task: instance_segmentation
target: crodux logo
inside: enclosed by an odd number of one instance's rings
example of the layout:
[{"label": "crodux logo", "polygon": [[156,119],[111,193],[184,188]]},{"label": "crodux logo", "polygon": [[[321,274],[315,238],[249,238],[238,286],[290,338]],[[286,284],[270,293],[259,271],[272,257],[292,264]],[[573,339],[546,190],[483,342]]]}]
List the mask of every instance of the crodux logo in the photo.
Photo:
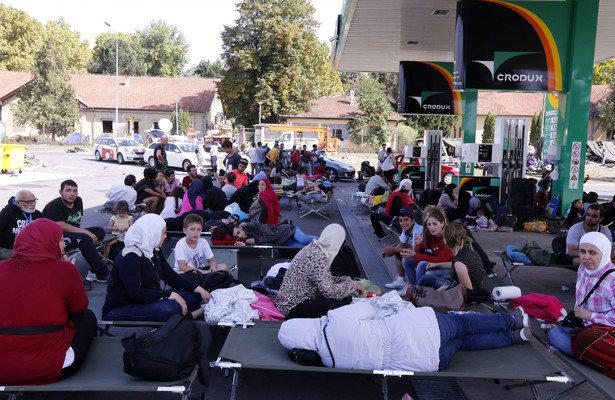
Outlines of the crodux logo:
[{"label": "crodux logo", "polygon": [[504,82],[508,81],[519,82],[543,82],[544,74],[539,74],[541,75],[535,74],[497,74],[496,79],[498,81]]},{"label": "crodux logo", "polygon": [[[518,67],[517,61],[520,61],[523,57],[532,56],[539,53],[531,52],[494,52],[494,61],[488,60],[472,60],[472,62],[481,64],[488,69],[491,75],[491,80],[498,82],[523,82],[532,83],[530,82],[542,83],[546,82],[546,78],[545,74],[527,73],[522,73],[525,71],[518,71],[516,67]],[[499,69],[504,69],[504,72],[500,72]]]},{"label": "crodux logo", "polygon": [[[424,110],[430,110],[435,111],[433,110],[447,111],[451,112],[452,110],[451,105],[449,104],[442,104],[424,103],[423,100],[423,96],[408,96],[411,98],[415,100],[419,104],[421,109]],[[431,92],[426,97],[426,101],[432,95],[437,94],[439,93],[435,93]]]}]

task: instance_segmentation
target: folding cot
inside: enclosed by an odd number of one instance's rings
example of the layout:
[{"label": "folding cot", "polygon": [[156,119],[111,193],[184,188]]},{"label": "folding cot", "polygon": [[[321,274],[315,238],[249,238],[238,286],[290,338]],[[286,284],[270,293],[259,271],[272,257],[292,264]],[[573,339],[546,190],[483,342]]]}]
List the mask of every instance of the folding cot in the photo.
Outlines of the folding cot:
[{"label": "folding cot", "polygon": [[238,386],[241,369],[280,370],[306,372],[360,374],[378,376],[382,378],[382,390],[384,399],[388,400],[388,390],[387,381],[388,377],[421,376],[456,378],[482,378],[529,381],[533,393],[537,397],[535,384],[545,382],[573,383],[572,379],[565,374],[556,364],[539,353],[531,343],[483,351],[459,351],[444,370],[436,372],[399,371],[389,370],[361,370],[303,366],[290,360],[286,351],[278,341],[277,335],[281,322],[269,321],[257,321],[255,325],[244,329],[232,327],[215,365],[218,367],[233,372],[232,388],[230,398],[234,400]]},{"label": "folding cot", "polygon": [[111,337],[94,337],[87,357],[81,368],[71,376],[58,382],[52,384],[36,386],[6,386],[0,387],[0,393],[8,394],[10,400],[15,400],[19,395],[29,392],[47,393],[56,392],[166,392],[178,394],[182,400],[188,400],[199,369],[197,365],[189,376],[179,380],[170,382],[159,382],[147,381],[127,375],[123,371],[123,356],[124,349],[121,343],[121,338]]},{"label": "folding cot", "polygon": [[331,194],[327,196],[327,199],[325,203],[318,202],[312,201],[309,202],[298,200],[298,219],[301,219],[311,214],[315,214],[320,216],[325,219],[329,220],[328,213],[327,209],[330,204],[333,197],[333,192],[328,192]]},{"label": "folding cot", "polygon": [[522,266],[530,266],[551,267],[555,267],[567,269],[571,270],[576,271],[579,267],[571,265],[555,264],[551,264],[543,266],[535,264],[528,264],[517,262],[512,261],[508,256],[506,252],[498,251],[493,250],[493,253],[501,258],[505,272],[511,282],[511,286],[515,284],[511,274],[517,267]]}]

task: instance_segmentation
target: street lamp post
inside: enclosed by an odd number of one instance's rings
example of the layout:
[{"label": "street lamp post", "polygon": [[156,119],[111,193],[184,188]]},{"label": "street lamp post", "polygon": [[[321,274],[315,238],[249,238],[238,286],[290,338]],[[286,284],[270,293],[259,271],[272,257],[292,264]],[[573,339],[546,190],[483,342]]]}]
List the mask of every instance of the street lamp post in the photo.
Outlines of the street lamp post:
[{"label": "street lamp post", "polygon": [[175,120],[176,126],[176,135],[178,135],[179,118],[178,111],[178,105],[179,99],[174,99],[176,106],[176,122]]},{"label": "street lamp post", "polygon": [[119,62],[118,39],[117,33],[114,29],[107,21],[103,22],[112,30],[115,36],[116,48],[115,56],[116,60],[115,70],[116,74],[116,93],[115,116],[115,126],[114,135],[118,137],[119,123],[118,111],[119,91],[119,68],[118,70]]},{"label": "street lamp post", "polygon": [[259,101],[257,102],[259,106],[259,115],[258,122],[260,126],[261,123],[261,110],[263,102],[264,101]]}]

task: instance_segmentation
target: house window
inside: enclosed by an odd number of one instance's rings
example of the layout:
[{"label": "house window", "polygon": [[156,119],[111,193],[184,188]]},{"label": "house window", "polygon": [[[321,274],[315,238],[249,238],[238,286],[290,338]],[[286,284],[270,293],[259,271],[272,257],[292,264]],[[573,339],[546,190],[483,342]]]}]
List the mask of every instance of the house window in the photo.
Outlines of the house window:
[{"label": "house window", "polygon": [[104,120],[102,121],[103,133],[113,133],[113,121],[108,121]]},{"label": "house window", "polygon": [[336,129],[332,129],[331,132],[332,137],[340,139],[342,139],[343,131],[341,128],[334,128]]},{"label": "house window", "polygon": [[153,124],[153,129],[159,130],[160,129],[159,126],[158,121],[154,121]]},{"label": "house window", "polygon": [[134,120],[133,125],[134,134],[139,134],[139,122]]}]

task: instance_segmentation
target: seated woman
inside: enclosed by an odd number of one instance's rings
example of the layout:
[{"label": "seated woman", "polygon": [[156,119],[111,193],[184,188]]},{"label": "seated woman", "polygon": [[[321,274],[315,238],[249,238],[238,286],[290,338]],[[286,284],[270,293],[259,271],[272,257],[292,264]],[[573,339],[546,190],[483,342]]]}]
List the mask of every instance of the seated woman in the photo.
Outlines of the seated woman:
[{"label": "seated woman", "polygon": [[248,185],[241,188],[236,191],[231,197],[229,203],[237,203],[242,211],[245,213],[249,213],[250,208],[254,201],[254,197],[259,193],[258,185],[260,181],[251,181]]},{"label": "seated woman", "polygon": [[363,293],[363,286],[349,277],[332,276],[330,267],[345,239],[346,234],[344,228],[337,224],[330,224],[325,228],[318,241],[313,241],[301,250],[293,259],[289,266],[275,300],[276,306],[288,319],[295,318],[317,318],[324,315],[330,310],[350,303],[352,294],[356,291]]},{"label": "seated woman", "polygon": [[[576,288],[575,316],[583,320],[584,326],[595,324],[610,326],[615,326],[615,272],[610,273],[600,284],[591,296],[581,305],[587,295],[605,273],[615,268],[611,260],[611,243],[604,234],[597,232],[590,232],[582,236],[579,243],[579,249],[581,264],[578,270]],[[572,357],[572,333],[575,328],[559,326],[551,329],[548,333],[548,342],[563,353]]]},{"label": "seated woman", "polygon": [[274,245],[278,245],[298,247],[302,247],[309,244],[314,240],[319,240],[317,236],[308,235],[302,232],[298,226],[287,224],[272,225],[264,224],[254,220],[248,222],[244,222],[238,225],[231,225],[228,229],[232,237],[243,241],[237,241],[235,245],[253,244]]},{"label": "seated woman", "polygon": [[204,194],[204,209],[208,210],[213,213],[223,211],[225,207],[229,204],[225,193],[219,188],[213,185],[213,179],[209,176],[204,176],[201,181],[203,186]]},{"label": "seated woman", "polygon": [[203,210],[204,197],[205,193],[204,191],[202,182],[199,180],[194,180],[190,185],[188,189],[183,198],[181,207],[180,212],[176,215],[180,216],[185,213],[189,211],[196,210]]},{"label": "seated woman", "polygon": [[52,383],[70,375],[78,369],[84,360],[92,339],[96,334],[96,318],[93,312],[87,309],[88,300],[79,271],[72,263],[60,260],[65,246],[62,235],[62,229],[57,223],[41,217],[30,223],[16,236],[13,257],[0,263],[0,301],[3,305],[0,309],[0,379],[0,385],[39,385]]},{"label": "seated woman", "polygon": [[[165,221],[157,215],[147,214],[135,222],[126,233],[124,250],[115,260],[110,276],[105,302],[102,309],[104,319],[114,321],[167,321],[172,315],[181,314],[193,318],[203,315],[203,310],[200,306],[201,300],[207,303],[211,297],[207,291],[177,274],[167,262],[159,248],[166,237],[166,228]],[[163,290],[160,285],[161,279],[174,290]]]},{"label": "seated woman", "polygon": [[[446,279],[450,279],[453,252],[444,244],[443,231],[448,224],[448,220],[443,211],[438,208],[432,207],[427,207],[423,216],[424,220],[423,225],[423,240],[420,242],[416,251],[410,248],[402,249],[401,254],[403,260],[403,265],[406,276],[410,285],[418,284],[422,286],[421,279],[429,270],[429,273]],[[402,288],[400,293],[405,293],[406,289]]]},{"label": "seated woman", "polygon": [[458,282],[468,289],[473,290],[481,288],[486,274],[480,257],[474,249],[472,245],[473,240],[468,236],[467,237],[465,228],[461,225],[456,223],[451,223],[443,228],[443,238],[446,245],[453,253],[451,273],[448,279],[440,276],[427,273],[420,280],[419,285],[432,287],[436,289],[449,286],[454,282]]},{"label": "seated woman", "polygon": [[458,218],[461,218],[460,213],[458,209],[457,188],[456,184],[451,183],[445,186],[444,191],[440,197],[437,207],[440,209],[444,210],[449,221],[452,221]]},{"label": "seated woman", "polygon": [[258,182],[258,192],[259,190],[258,198],[254,202],[250,208],[250,215],[255,218],[260,222],[273,226],[279,224],[281,215],[281,207],[277,195],[273,189],[269,180],[264,179],[259,181]]},{"label": "seated woman", "polygon": [[299,348],[318,352],[325,367],[376,370],[397,370],[427,372],[434,372],[446,367],[456,352],[460,350],[480,350],[498,348],[528,341],[532,335],[524,322],[524,316],[520,310],[512,314],[442,314],[429,307],[408,309],[384,318],[377,318],[375,310],[368,302],[360,302],[329,311],[326,316],[319,318],[301,318],[283,322],[278,333],[279,342],[287,349]]},{"label": "seated woman", "polygon": [[584,212],[584,205],[582,199],[577,199],[572,202],[567,214],[565,224],[566,228],[569,229],[573,225],[583,220]]}]

